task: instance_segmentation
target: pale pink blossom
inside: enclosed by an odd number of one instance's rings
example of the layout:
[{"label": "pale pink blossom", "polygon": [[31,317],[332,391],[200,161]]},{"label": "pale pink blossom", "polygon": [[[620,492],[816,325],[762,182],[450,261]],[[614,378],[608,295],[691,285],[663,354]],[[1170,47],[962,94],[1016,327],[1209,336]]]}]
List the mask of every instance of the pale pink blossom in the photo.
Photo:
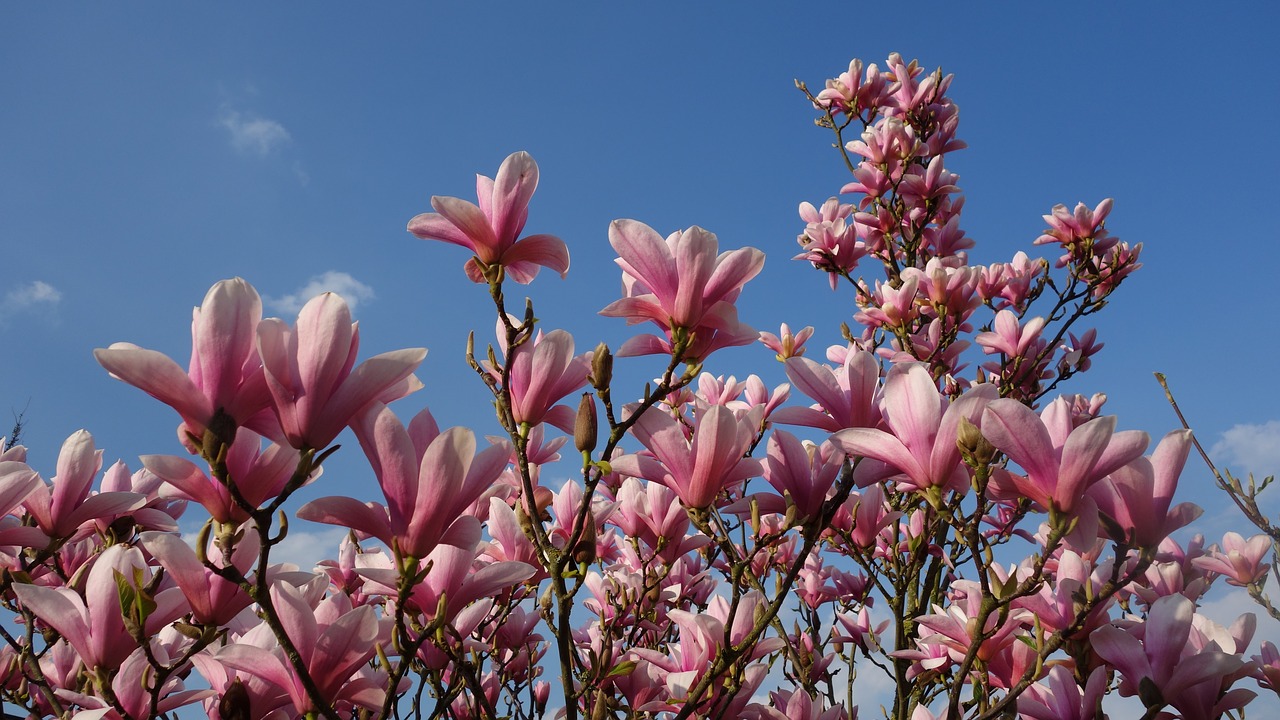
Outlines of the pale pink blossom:
[{"label": "pale pink blossom", "polygon": [[[199,442],[216,415],[229,419],[235,425],[249,424],[265,434],[276,435],[265,418],[254,417],[271,402],[255,343],[255,336],[262,312],[261,300],[255,289],[240,277],[216,283],[207,293],[201,306],[193,309],[191,358],[187,372],[164,354],[127,343],[115,343],[108,348],[95,350],[95,358],[113,376],[142,390],[175,409],[183,419],[185,430]],[[229,443],[235,428],[216,427],[215,431]]]},{"label": "pale pink blossom", "polygon": [[701,360],[717,348],[745,345],[758,340],[757,332],[738,321],[735,303],[744,284],[759,273],[764,263],[764,253],[751,247],[719,253],[716,235],[696,226],[684,231],[673,233],[665,240],[649,226],[634,220],[614,220],[609,229],[610,242],[620,256],[617,262],[622,269],[625,297],[611,304],[600,312],[605,316],[626,318],[630,325],[650,321],[658,325],[665,337],[646,335],[628,340],[618,352],[617,356],[670,353],[680,336],[687,336],[686,360]]},{"label": "pale pink blossom", "polygon": [[1238,533],[1231,531],[1223,536],[1221,548],[1212,548],[1208,556],[1196,558],[1192,561],[1198,568],[1225,576],[1229,584],[1243,587],[1258,583],[1264,579],[1271,566],[1264,562],[1273,545],[1271,538],[1265,534],[1258,534],[1246,540]]},{"label": "pale pink blossom", "polygon": [[526,284],[532,281],[542,266],[566,276],[570,263],[567,247],[559,237],[542,234],[519,237],[527,221],[529,203],[539,181],[538,166],[527,152],[517,152],[507,157],[501,165],[495,179],[477,174],[477,205],[455,197],[432,196],[431,203],[436,212],[420,214],[409,221],[408,230],[419,238],[444,241],[467,248],[476,255],[465,264],[466,275],[475,283],[487,282],[487,274],[498,268],[518,283]]},{"label": "pale pink blossom", "polygon": [[275,412],[290,444],[297,448],[321,449],[327,447],[355,416],[375,401],[390,402],[423,387],[413,372],[428,352],[422,348],[407,349],[381,354],[355,366],[359,335],[346,302],[335,293],[325,293],[310,300],[301,310],[293,328],[276,318],[264,320],[258,325],[258,351],[262,358]]},{"label": "pale pink blossom", "polygon": [[626,455],[612,461],[613,470],[624,474],[661,483],[672,489],[687,507],[705,508],[712,504],[721,492],[761,473],[762,467],[757,460],[742,457],[753,440],[758,421],[739,421],[729,409],[722,406],[715,406],[696,417],[691,438],[686,438],[683,425],[663,412],[645,412],[633,427],[634,436],[652,453],[652,457],[644,455]]},{"label": "pale pink blossom", "polygon": [[307,503],[296,513],[302,519],[349,527],[382,540],[401,557],[425,558],[464,512],[490,490],[505,467],[511,450],[508,443],[495,444],[477,454],[474,434],[466,428],[454,427],[440,433],[426,409],[406,428],[389,408],[376,402],[355,420],[353,427],[380,484],[388,505],[384,507],[341,496],[324,497]]}]

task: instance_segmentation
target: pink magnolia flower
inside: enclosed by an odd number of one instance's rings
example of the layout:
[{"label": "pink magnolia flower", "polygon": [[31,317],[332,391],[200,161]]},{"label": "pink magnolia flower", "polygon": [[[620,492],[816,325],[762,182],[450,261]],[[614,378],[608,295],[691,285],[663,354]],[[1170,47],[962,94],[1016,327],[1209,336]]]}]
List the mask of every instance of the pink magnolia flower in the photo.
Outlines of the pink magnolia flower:
[{"label": "pink magnolia flower", "polygon": [[705,508],[711,505],[723,489],[734,486],[761,473],[762,469],[758,461],[743,456],[753,439],[758,420],[739,421],[729,408],[715,405],[695,419],[691,438],[686,438],[683,424],[663,412],[645,412],[633,427],[633,434],[654,456],[627,455],[611,461],[614,471],[660,483],[672,489],[687,507]]},{"label": "pink magnolia flower", "polygon": [[[0,517],[9,516],[34,491],[43,485],[40,475],[24,462],[16,460],[0,460]],[[42,546],[49,540],[44,533],[36,529],[19,525],[0,527],[0,544],[11,545]]]},{"label": "pink magnolia flower", "polygon": [[90,495],[93,479],[101,467],[102,451],[95,449],[92,436],[86,430],[79,430],[68,437],[62,446],[57,463],[57,472],[50,487],[37,482],[23,503],[41,531],[51,538],[66,539],[76,535],[80,527],[102,517],[117,515],[137,509],[146,504],[146,497],[130,492],[107,492]]},{"label": "pink magnolia flower", "polygon": [[529,203],[538,183],[538,166],[527,152],[518,152],[506,157],[499,169],[495,179],[477,175],[477,198],[479,206],[455,197],[433,196],[430,203],[437,212],[420,214],[409,221],[407,230],[421,239],[447,241],[471,250],[475,255],[464,267],[469,278],[476,283],[486,282],[486,274],[499,267],[517,283],[526,284],[532,281],[542,266],[566,276],[570,263],[567,247],[561,239],[551,235],[539,234],[518,239],[526,224]]},{"label": "pink magnolia flower", "polygon": [[1190,502],[1171,507],[1173,497],[1191,445],[1191,433],[1188,429],[1169,433],[1160,443],[1150,459],[1138,458],[1091,487],[1088,493],[1096,502],[1100,511],[1115,523],[1112,531],[1121,533],[1120,540],[1131,531],[1139,546],[1152,547],[1159,545],[1169,534],[1195,520],[1203,511]]},{"label": "pink magnolia flower", "polygon": [[810,325],[797,332],[793,333],[791,329],[786,323],[782,323],[778,335],[766,332],[759,332],[759,338],[760,342],[776,353],[776,358],[781,362],[785,362],[788,358],[801,356],[805,353],[804,345],[813,334],[815,329]]},{"label": "pink magnolia flower", "polygon": [[634,220],[614,220],[609,229],[610,242],[620,256],[617,262],[622,269],[625,297],[611,304],[600,312],[604,316],[627,318],[629,325],[651,320],[662,329],[665,339],[647,334],[628,340],[618,352],[617,356],[671,353],[676,334],[687,333],[692,337],[684,355],[688,360],[700,360],[716,349],[749,344],[759,339],[756,332],[739,321],[734,304],[744,284],[759,273],[764,263],[764,254],[753,248],[743,248],[718,254],[718,241],[715,235],[699,227],[672,234],[665,240],[649,226]]},{"label": "pink magnolia flower", "polygon": [[[236,431],[225,457],[229,478],[246,502],[256,508],[279,495],[295,471],[300,457],[297,449],[273,443],[263,446],[263,438],[249,429],[241,428]],[[141,456],[144,468],[165,483],[164,492],[169,496],[197,502],[218,522],[240,524],[249,519],[249,512],[235,503],[227,486],[207,475],[204,469],[181,457],[157,455]],[[320,476],[318,468],[311,479]]]},{"label": "pink magnolia flower", "polygon": [[1226,576],[1228,584],[1244,587],[1258,582],[1265,578],[1270,568],[1269,564],[1263,562],[1272,547],[1272,541],[1267,534],[1258,534],[1246,541],[1239,533],[1229,532],[1224,535],[1220,549],[1214,548],[1208,556],[1196,558],[1192,561],[1199,568]]},{"label": "pink magnolia flower", "polygon": [[[510,353],[510,391],[512,403],[512,413],[516,422],[535,426],[546,421],[568,433],[573,433],[577,409],[555,403],[587,384],[591,369],[592,351],[574,356],[574,340],[567,331],[553,330],[544,336],[540,333],[534,338],[519,345]],[[490,372],[500,381],[502,373],[496,368],[490,368]]]},{"label": "pink magnolia flower", "polygon": [[421,411],[406,429],[390,409],[377,402],[356,419],[352,427],[375,472],[387,502],[387,507],[339,496],[321,498],[305,504],[296,515],[302,519],[348,527],[382,540],[402,557],[425,558],[465,511],[491,489],[506,465],[511,449],[508,443],[497,443],[477,454],[474,433],[460,426],[440,432],[428,410]]},{"label": "pink magnolia flower", "polygon": [[950,404],[939,392],[927,367],[919,362],[894,365],[885,382],[882,409],[890,432],[873,428],[855,428],[842,430],[832,437],[850,455],[873,458],[898,469],[905,477],[900,483],[907,488],[921,491],[934,487],[963,492],[969,484],[956,441],[961,419],[975,423],[985,407],[996,398],[997,389],[989,384],[979,385]]},{"label": "pink magnolia flower", "polygon": [[812,427],[832,432],[848,428],[876,426],[880,419],[880,411],[876,402],[879,389],[879,367],[873,354],[863,351],[847,352],[836,369],[805,358],[793,357],[785,362],[787,376],[792,386],[817,403],[811,408],[783,408],[773,413],[772,420],[779,423]]},{"label": "pink magnolia flower", "polygon": [[1000,487],[1012,486],[1045,509],[1070,512],[1094,483],[1139,457],[1148,443],[1147,434],[1135,431],[1115,432],[1115,416],[1100,417],[1074,428],[1066,402],[1060,399],[1049,405],[1040,416],[1015,399],[998,399],[987,405],[981,425],[983,435],[997,448],[1027,472],[1026,477],[1002,471],[997,472]]},{"label": "pink magnolia flower", "polygon": [[289,443],[298,448],[321,449],[329,445],[348,422],[373,401],[389,402],[420,389],[422,385],[413,373],[428,352],[423,348],[404,349],[378,355],[353,368],[359,343],[359,335],[346,302],[335,293],[325,293],[310,300],[300,311],[296,324],[291,328],[277,318],[263,320],[258,327],[258,344],[274,409]]},{"label": "pink magnolia flower", "polygon": [[[341,594],[329,595],[317,604],[310,603],[303,590],[277,581],[270,586],[270,595],[288,637],[299,654],[318,690],[322,701],[344,707],[380,708],[385,695],[385,672],[366,667],[380,643],[385,645],[388,639],[373,606],[352,607],[349,598]],[[314,709],[313,703],[281,647],[266,648],[241,642],[222,647],[214,654],[218,661],[241,672],[264,679],[286,691],[296,711],[306,713]]]},{"label": "pink magnolia flower", "polygon": [[817,516],[843,464],[844,456],[829,440],[820,446],[812,445],[806,446],[797,437],[777,428],[772,434],[767,445],[767,457],[763,473],[766,480],[781,494],[788,498],[796,506],[798,517],[806,519]]},{"label": "pink magnolia flower", "polygon": [[[144,649],[139,647],[129,655],[111,680],[109,685],[112,695],[125,712],[121,714],[102,697],[64,690],[58,694],[64,700],[72,700],[84,709],[74,715],[79,720],[140,720],[157,716],[151,712],[151,700],[150,685],[154,683],[154,669]],[[163,716],[180,707],[201,700],[214,694],[210,689],[186,690],[178,675],[170,675],[160,689],[155,710]],[[153,642],[150,649],[157,662],[167,664],[175,661],[160,643]]]},{"label": "pink magnolia flower", "polygon": [[1050,668],[1046,677],[1047,683],[1034,683],[1017,702],[1018,713],[1028,720],[1094,720],[1101,717],[1101,703],[1107,688],[1107,671],[1105,667],[1097,667],[1089,675],[1082,690],[1073,677],[1071,669],[1064,665],[1058,664]]},{"label": "pink magnolia flower", "polygon": [[[225,579],[205,566],[197,557],[194,550],[177,535],[160,532],[146,532],[141,537],[142,544],[176,582],[190,606],[195,621],[214,626],[223,626],[253,602],[238,584]],[[257,530],[250,528],[236,545],[229,562],[225,562],[220,550],[215,546],[209,550],[209,560],[218,566],[234,566],[243,574],[248,574],[256,561],[259,548]]]},{"label": "pink magnolia flower", "polygon": [[[177,363],[157,351],[144,349],[128,343],[115,343],[108,348],[95,350],[95,358],[113,376],[142,390],[175,409],[182,417],[186,431],[199,440],[216,414],[222,413],[237,425],[249,424],[256,414],[267,406],[270,400],[255,344],[255,335],[262,312],[261,300],[255,289],[242,278],[219,281],[209,289],[201,306],[193,310],[192,333],[192,353],[188,370],[184,372]],[[260,432],[274,436],[269,423],[252,422]],[[218,428],[217,433],[228,434],[224,428]]]},{"label": "pink magnolia flower", "polygon": [[[534,576],[535,566],[519,561],[502,561],[485,564],[476,562],[486,549],[482,542],[481,522],[471,516],[464,516],[452,524],[431,552],[410,567],[410,572],[418,573],[430,568],[414,586],[406,601],[406,609],[431,619],[435,618],[441,598],[445,598],[445,620],[453,621],[470,604],[492,597]],[[360,565],[357,571],[367,582],[365,591],[395,597],[403,568],[384,555],[366,554],[358,557]]]},{"label": "pink magnolia flower", "polygon": [[885,100],[888,92],[896,91],[896,86],[890,86],[891,75],[887,73],[882,74],[875,63],[868,65],[864,77],[862,60],[856,58],[850,62],[848,70],[835,78],[826,80],[825,88],[814,98],[818,107],[830,110],[834,113],[859,115],[867,109],[875,107]]},{"label": "pink magnolia flower", "polygon": [[[1216,702],[1224,678],[1240,671],[1246,662],[1237,654],[1236,641],[1227,634],[1200,646],[1192,641],[1195,612],[1195,603],[1182,595],[1169,595],[1153,602],[1146,622],[1132,625],[1127,630],[1111,625],[1100,628],[1089,637],[1094,651],[1124,677],[1119,690],[1124,696],[1139,694],[1147,707],[1171,705],[1184,711],[1204,703],[1198,686],[1204,684],[1211,692],[1210,707]],[[1203,709],[1193,717],[1219,717]]]},{"label": "pink magnolia flower", "polygon": [[[21,603],[74,647],[87,667],[117,669],[138,645],[126,628],[117,576],[122,576],[132,585],[136,572],[143,574],[143,585],[150,580],[141,551],[121,545],[114,545],[106,549],[92,561],[83,585],[83,595],[68,587],[52,588],[28,584],[15,584],[12,589]],[[156,606],[147,617],[143,632],[150,636],[185,612],[185,600],[176,588],[155,593]]]}]

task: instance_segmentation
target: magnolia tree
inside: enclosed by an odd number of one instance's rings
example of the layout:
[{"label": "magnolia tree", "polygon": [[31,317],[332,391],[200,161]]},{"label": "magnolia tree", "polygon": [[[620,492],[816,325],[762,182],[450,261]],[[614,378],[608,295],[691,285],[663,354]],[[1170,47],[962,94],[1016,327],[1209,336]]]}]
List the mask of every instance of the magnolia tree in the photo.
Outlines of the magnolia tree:
[{"label": "magnolia tree", "polygon": [[[822,361],[805,354],[813,329],[757,332],[739,319],[734,301],[765,264],[760,249],[720,250],[715,234],[696,226],[664,236],[638,220],[616,220],[607,231],[622,275],[623,297],[600,311],[641,330],[619,347],[583,351],[567,331],[546,329],[528,303],[510,314],[506,293],[548,269],[565,275],[570,251],[557,236],[523,234],[539,168],[525,152],[508,156],[494,178],[478,177],[476,202],[440,196],[407,226],[414,235],[467,248],[465,272],[496,311],[496,343],[468,342],[467,359],[495,405],[502,437],[480,442],[471,428],[441,428],[428,410],[404,420],[387,405],[417,389],[424,348],[395,351],[358,362],[359,336],[345,301],[331,293],[310,300],[293,323],[261,317],[260,295],[241,278],[216,283],[193,315],[190,365],[124,342],[94,353],[104,369],[176,410],[179,446],[101,471],[102,453],[84,430],[66,439],[50,482],[27,465],[21,445],[0,454],[0,598],[14,619],[0,626],[3,701],[33,717],[142,718],[203,713],[226,720],[305,717],[612,718],[1012,718],[1065,720],[1101,717],[1117,693],[1149,718],[1242,716],[1255,686],[1280,688],[1280,658],[1269,642],[1251,659],[1252,614],[1225,628],[1197,613],[1197,601],[1217,579],[1261,592],[1268,539],[1228,535],[1216,547],[1169,537],[1201,512],[1173,496],[1193,438],[1181,429],[1156,442],[1101,413],[1105,396],[1055,395],[1062,381],[1087,370],[1101,345],[1082,325],[1138,267],[1139,247],[1121,242],[1103,227],[1112,203],[1053,208],[1037,244],[1057,257],[972,265],[950,153],[962,149],[948,77],[891,55],[884,69],[857,61],[816,95],[799,83],[853,177],[837,198],[800,205],[800,255],[856,306],[855,322]],[[320,471],[349,426],[383,491],[376,503],[336,495]],[[279,562],[279,545],[300,519],[350,529],[335,558],[309,570]],[[716,350],[760,342],[785,367],[787,386],[713,374]],[[623,388],[614,383],[614,358],[657,356],[652,384]],[[178,519],[192,502],[208,515],[191,545],[178,532]],[[291,519],[282,509],[295,495],[306,501]]]}]

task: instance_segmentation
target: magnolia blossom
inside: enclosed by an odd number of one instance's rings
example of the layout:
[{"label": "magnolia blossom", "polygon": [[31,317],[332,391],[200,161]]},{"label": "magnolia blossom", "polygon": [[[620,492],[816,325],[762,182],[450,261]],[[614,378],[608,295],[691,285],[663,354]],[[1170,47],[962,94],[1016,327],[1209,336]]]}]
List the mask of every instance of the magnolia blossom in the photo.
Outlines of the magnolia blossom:
[{"label": "magnolia blossom", "polygon": [[273,407],[288,440],[293,447],[319,449],[327,447],[344,427],[361,411],[375,401],[389,402],[422,388],[422,383],[412,374],[428,352],[423,348],[406,349],[382,354],[355,366],[359,335],[346,302],[335,293],[325,293],[310,300],[301,310],[293,328],[276,318],[264,320],[258,327],[258,349],[262,359]]},{"label": "magnolia blossom", "polygon": [[717,348],[746,345],[758,340],[758,333],[739,321],[734,304],[745,284],[759,273],[764,263],[764,254],[753,248],[743,248],[718,254],[718,241],[715,235],[699,227],[671,234],[665,241],[649,226],[634,220],[614,220],[609,229],[610,242],[620,256],[617,262],[623,271],[624,298],[614,302],[600,312],[603,316],[627,318],[629,325],[649,321],[658,325],[665,337],[642,335],[628,340],[618,352],[618,356],[671,353],[678,334],[687,334],[689,344],[684,351],[685,360],[700,360]]},{"label": "magnolia blossom", "polygon": [[[255,289],[242,278],[217,282],[210,288],[201,305],[193,310],[191,359],[187,372],[164,354],[127,343],[115,343],[108,348],[95,350],[95,358],[112,376],[137,387],[175,409],[183,419],[185,431],[199,440],[217,414],[237,425],[247,424],[268,435],[276,434],[268,417],[254,418],[271,401],[254,341],[262,311],[261,299]],[[232,433],[223,426],[214,430],[229,443]]]},{"label": "magnolia blossom", "polygon": [[996,397],[997,389],[991,384],[979,385],[950,404],[939,392],[926,366],[918,363],[894,365],[885,382],[882,409],[891,432],[873,428],[853,428],[840,431],[832,437],[849,454],[879,460],[901,471],[904,477],[900,484],[906,488],[920,491],[935,487],[962,492],[968,487],[968,476],[962,463],[956,440],[962,418],[973,423]]},{"label": "magnolia blossom", "polygon": [[1114,416],[1098,418],[1076,427],[1072,423],[1066,402],[1061,399],[1050,404],[1040,416],[1015,399],[1002,399],[991,402],[986,408],[981,425],[983,436],[1027,472],[1025,476],[998,470],[995,479],[998,487],[1012,486],[1044,508],[1069,513],[1093,484],[1140,456],[1148,442],[1147,434],[1134,431],[1116,433]]},{"label": "magnolia blossom", "polygon": [[474,434],[468,429],[454,427],[440,433],[428,410],[416,416],[407,429],[388,407],[376,402],[355,421],[354,430],[373,468],[387,500],[386,507],[341,496],[325,497],[308,503],[298,510],[299,518],[352,528],[381,540],[404,556],[422,558],[428,555],[464,511],[491,489],[506,465],[511,449],[507,442],[495,444],[477,454]]},{"label": "magnolia blossom", "polygon": [[563,240],[551,235],[533,235],[519,238],[527,220],[529,203],[538,183],[538,166],[527,152],[518,152],[506,157],[494,179],[477,174],[477,205],[455,197],[433,196],[430,203],[437,212],[417,215],[407,223],[409,232],[423,239],[444,241],[467,248],[476,255],[465,264],[465,272],[473,282],[485,282],[492,268],[499,268],[518,283],[526,284],[532,281],[542,266],[566,276],[570,262],[568,250]]},{"label": "magnolia blossom", "polygon": [[736,485],[761,473],[762,467],[757,460],[743,457],[746,448],[751,444],[758,421],[740,422],[729,408],[717,405],[696,417],[691,438],[685,438],[684,425],[662,412],[645,412],[634,426],[634,434],[654,456],[628,455],[612,460],[613,469],[624,474],[661,483],[671,488],[685,505],[694,508],[705,508],[712,504],[723,489]]}]

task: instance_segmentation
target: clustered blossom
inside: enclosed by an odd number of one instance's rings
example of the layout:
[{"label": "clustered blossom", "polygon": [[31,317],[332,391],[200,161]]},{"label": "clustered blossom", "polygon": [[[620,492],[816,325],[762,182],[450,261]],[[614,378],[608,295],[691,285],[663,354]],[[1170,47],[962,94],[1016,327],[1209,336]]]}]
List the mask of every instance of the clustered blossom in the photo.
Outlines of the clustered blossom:
[{"label": "clustered blossom", "polygon": [[[1112,203],[1054,209],[1039,243],[1063,248],[1055,269],[1020,252],[1009,262],[971,266],[958,176],[946,168],[949,153],[963,148],[948,77],[892,54],[882,68],[855,60],[811,100],[853,174],[838,198],[800,205],[802,259],[851,292],[858,324],[819,361],[805,354],[815,328],[757,332],[738,319],[737,299],[763,267],[764,253],[749,247],[721,252],[718,237],[696,226],[663,237],[642,222],[617,219],[607,230],[622,272],[623,296],[600,313],[658,329],[624,341],[616,356],[668,355],[659,377],[636,392],[620,388],[607,345],[584,353],[567,330],[544,331],[530,304],[523,320],[505,314],[504,282],[530,283],[542,267],[568,272],[568,247],[553,235],[522,236],[539,169],[527,152],[509,155],[494,178],[477,177],[477,203],[437,195],[408,230],[471,250],[464,272],[496,301],[498,340],[480,360],[469,343],[467,360],[494,404],[500,436],[440,425],[426,408],[405,422],[390,405],[416,390],[425,348],[391,351],[357,363],[360,333],[344,300],[329,292],[308,301],[294,323],[263,317],[260,295],[241,278],[216,283],[193,314],[191,359],[186,369],[159,353],[121,342],[94,353],[107,372],[177,410],[183,456],[146,454],[137,473],[120,461],[103,470],[103,453],[84,429],[66,438],[48,482],[17,445],[0,451],[0,602],[15,615],[0,643],[0,700],[31,716],[143,720],[194,707],[219,720],[397,716],[409,704],[447,718],[739,717],[754,720],[858,720],[854,679],[880,673],[894,688],[883,709],[894,720],[1016,716],[1028,720],[1100,718],[1109,693],[1136,697],[1148,717],[1219,718],[1254,699],[1244,680],[1280,693],[1280,652],[1268,641],[1246,659],[1257,621],[1249,613],[1225,628],[1196,610],[1216,580],[1246,589],[1265,604],[1272,536],[1174,539],[1202,510],[1173,500],[1193,442],[1190,430],[1169,432],[1148,456],[1149,437],[1102,413],[1105,395],[1050,395],[1063,381],[1089,370],[1102,342],[1075,322],[1098,310],[1137,264],[1138,253],[1105,229]],[[297,519],[346,529],[336,556],[308,569],[279,561],[282,542],[295,530],[283,508],[298,496]],[[350,428],[378,485],[376,501],[326,493],[342,486],[324,466]],[[788,384],[702,370],[712,352],[759,341],[783,366]],[[208,516],[185,537],[177,524],[190,503]],[[1032,312],[1048,292],[1049,315]]]}]

